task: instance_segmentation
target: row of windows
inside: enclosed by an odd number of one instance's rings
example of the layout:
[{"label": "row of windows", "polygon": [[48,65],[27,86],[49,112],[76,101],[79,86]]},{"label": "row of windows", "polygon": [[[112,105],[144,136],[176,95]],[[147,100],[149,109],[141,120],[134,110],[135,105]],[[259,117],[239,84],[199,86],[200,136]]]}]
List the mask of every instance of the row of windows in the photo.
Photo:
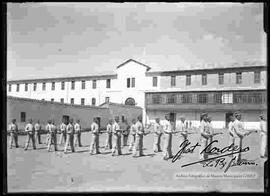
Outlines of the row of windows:
[{"label": "row of windows", "polygon": [[[108,79],[106,81],[106,88],[111,88],[111,81],[112,80]],[[96,80],[92,80],[92,88],[95,89],[97,88],[97,84]],[[82,82],[81,80],[81,89],[85,89],[86,87],[84,79]],[[74,90],[75,88],[75,81],[71,81],[71,89]],[[65,90],[65,82],[63,82],[65,81],[61,82],[61,90]],[[46,84],[44,81],[42,84],[42,90],[45,91],[46,89]],[[33,83],[33,91],[36,91],[37,89],[37,83]],[[55,90],[55,82],[50,83],[52,84],[51,86],[51,90]],[[20,84],[17,84],[16,91],[19,92],[20,90]],[[25,85],[25,91],[28,91],[28,83],[23,84]],[[9,86],[9,92],[11,92],[12,85],[10,83]]]},{"label": "row of windows", "polygon": [[160,94],[153,94],[147,95],[147,104],[259,104],[266,103],[266,93],[258,92],[243,92],[239,93],[231,92],[218,92],[214,93],[209,92],[211,93],[182,93]]},{"label": "row of windows", "polygon": [[[92,98],[91,101],[92,101],[92,105],[95,106],[96,104],[96,98]],[[85,98],[81,98],[81,105],[85,105]],[[75,100],[76,99],[72,98],[70,100],[70,104],[74,104]],[[110,100],[110,98],[109,97],[105,97],[105,102],[109,102]],[[62,103],[64,103],[64,98],[61,98],[60,101]],[[53,97],[51,100],[51,102],[54,102],[55,101]],[[43,101],[46,99],[42,99]]]},{"label": "row of windows", "polygon": [[[260,83],[261,79],[261,72],[259,71],[255,71],[254,74],[254,83]],[[242,82],[242,72],[237,72],[236,75],[236,84],[241,84]],[[219,73],[218,76],[218,83],[219,85],[223,85],[224,83],[224,73]],[[207,85],[207,74],[202,74],[202,78],[201,81],[202,85]],[[191,84],[191,75],[186,75],[186,86],[192,85]],[[171,87],[176,86],[176,76],[171,76]],[[153,87],[157,87],[157,77],[153,77],[152,83]]]}]

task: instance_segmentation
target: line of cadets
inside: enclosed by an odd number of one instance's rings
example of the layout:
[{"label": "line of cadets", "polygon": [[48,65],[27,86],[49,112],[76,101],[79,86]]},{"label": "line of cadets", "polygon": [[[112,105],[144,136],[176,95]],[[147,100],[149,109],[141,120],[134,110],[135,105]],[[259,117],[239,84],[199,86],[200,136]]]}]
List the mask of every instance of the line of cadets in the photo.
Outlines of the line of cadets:
[{"label": "line of cadets", "polygon": [[[151,132],[145,131],[142,122],[142,117],[138,115],[137,122],[134,118],[130,127],[125,119],[124,123],[126,126],[124,129],[120,128],[118,115],[114,120],[109,120],[106,131],[107,135],[106,141],[105,150],[111,150],[113,156],[122,154],[121,148],[128,145],[127,143],[129,137],[129,144],[128,148],[132,153],[133,157],[136,157],[138,151],[138,156],[144,156],[143,151],[143,137]],[[172,135],[179,132],[184,142],[188,137],[188,131],[186,122],[184,117],[180,117],[180,123],[175,127],[170,120],[169,114],[165,114],[165,122],[161,125],[159,118],[156,118],[153,128],[154,140],[153,149],[155,153],[162,152],[160,144],[162,134],[164,134],[163,160],[167,160],[173,157],[172,150]],[[59,128],[60,134],[60,140],[59,145],[65,142],[64,152],[66,153],[69,145],[72,152],[75,152],[74,145],[78,144],[81,148],[81,128],[79,119],[75,124],[72,118],[66,126],[63,120]],[[230,137],[229,141],[229,145],[236,145],[242,147],[243,138],[251,133],[250,131],[246,131],[241,120],[241,114],[237,112],[232,116],[230,116],[230,120],[228,127]],[[199,128],[201,136],[200,139],[201,148],[200,152],[210,143],[213,141],[213,136],[217,134],[214,130],[211,121],[211,117],[209,117],[207,113],[201,113],[201,120]],[[40,136],[41,126],[38,120],[33,126],[31,118],[25,128],[27,135],[27,137],[24,150],[27,150],[31,139],[33,148],[36,149],[35,141],[41,144]],[[91,127],[91,131],[92,139],[89,151],[91,155],[95,153],[100,155],[99,146],[99,137],[100,131],[97,118],[94,118]],[[49,120],[46,126],[47,135],[46,142],[48,152],[50,150],[52,144],[57,152],[57,128],[55,125],[54,121]],[[260,115],[261,144],[260,153],[261,158],[266,158],[267,133],[265,116]],[[18,147],[18,140],[16,119],[14,118],[9,126],[10,136],[10,148],[12,148],[13,141],[15,142],[15,146]],[[209,154],[201,153],[199,155],[200,160],[207,159]],[[237,160],[241,160],[241,152],[236,154]],[[123,145],[121,145],[121,139],[123,136]]]}]

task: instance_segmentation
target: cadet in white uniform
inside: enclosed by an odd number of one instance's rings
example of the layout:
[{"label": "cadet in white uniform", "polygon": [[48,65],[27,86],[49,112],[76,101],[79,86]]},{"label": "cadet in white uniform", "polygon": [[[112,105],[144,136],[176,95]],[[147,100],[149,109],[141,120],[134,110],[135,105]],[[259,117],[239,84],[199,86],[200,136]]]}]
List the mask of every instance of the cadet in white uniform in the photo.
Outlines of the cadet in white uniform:
[{"label": "cadet in white uniform", "polygon": [[40,137],[41,133],[40,134],[41,130],[41,126],[39,121],[39,119],[35,125],[34,124],[35,134],[35,141],[39,143],[37,144],[42,144],[41,141],[41,135]]},{"label": "cadet in white uniform", "polygon": [[112,149],[112,127],[113,121],[114,120],[110,119],[107,125],[107,129],[106,130],[107,136],[106,140],[105,149]]},{"label": "cadet in white uniform", "polygon": [[62,122],[60,126],[60,135],[59,144],[60,146],[63,142],[65,145],[66,141],[66,129],[67,125],[65,123],[63,118],[62,121]]},{"label": "cadet in white uniform", "polygon": [[206,147],[208,144],[209,139],[211,135],[210,135],[207,119],[208,114],[206,113],[202,113],[201,116],[201,122],[199,128],[201,134],[200,143],[201,141],[200,155],[199,153],[200,160],[203,160],[208,158],[208,155],[205,153],[201,153]]},{"label": "cadet in white uniform", "polygon": [[134,158],[136,156],[137,148],[139,152],[139,156],[144,156],[143,151],[143,141],[144,129],[142,123],[142,116],[138,116],[137,121],[135,126],[136,128],[136,135],[135,144],[133,148],[133,156]]},{"label": "cadet in white uniform", "polygon": [[130,128],[129,144],[129,151],[133,151],[132,150],[135,143],[136,137],[136,119],[133,119],[132,122],[132,124]]},{"label": "cadet in white uniform", "polygon": [[50,151],[50,148],[53,143],[54,147],[54,150],[57,151],[57,129],[54,123],[54,121],[52,121],[51,125],[50,123],[50,127],[49,129],[50,135],[47,148],[48,152]]},{"label": "cadet in white uniform", "polygon": [[13,140],[17,149],[19,147],[18,142],[18,127],[16,123],[16,119],[13,119],[10,125],[9,124],[9,129],[8,129],[10,133],[10,149],[12,149],[12,148]]},{"label": "cadet in white uniform", "polygon": [[74,140],[74,130],[73,119],[71,119],[70,118],[69,123],[66,127],[66,133],[67,135],[66,142],[64,150],[64,153],[68,153],[67,152],[68,145],[70,145],[71,151],[74,152],[75,152],[73,140]]},{"label": "cadet in white uniform", "polygon": [[97,119],[95,118],[94,117],[93,122],[91,125],[92,137],[92,142],[90,146],[90,152],[88,152],[92,155],[95,148],[96,154],[100,154],[99,149],[99,127],[97,123],[98,123]]},{"label": "cadet in white uniform", "polygon": [[268,157],[266,156],[267,142],[267,129],[266,120],[264,116],[265,115],[260,115],[260,138],[261,136],[260,140],[261,138],[260,149],[260,157],[263,158]]},{"label": "cadet in white uniform", "polygon": [[[230,122],[228,124],[229,138],[229,145],[235,144],[235,139],[237,136],[234,130],[233,125],[234,120],[235,120],[233,116],[230,116],[229,118]],[[234,154],[230,155],[230,156],[234,156],[232,155]],[[232,152],[233,154],[233,151]]]},{"label": "cadet in white uniform", "polygon": [[157,118],[155,120],[154,126],[153,124],[154,130],[154,144],[153,149],[155,153],[160,152],[162,151],[160,145],[161,138],[162,132],[162,125],[160,124],[160,120],[161,119]]},{"label": "cadet in white uniform", "polygon": [[119,123],[119,118],[117,115],[115,118],[115,121],[113,125],[112,125],[113,141],[112,152],[112,156],[114,156],[117,149],[118,152],[118,155],[122,155],[121,148],[121,132],[120,127],[118,123]]},{"label": "cadet in white uniform", "polygon": [[27,137],[25,146],[24,150],[27,150],[30,142],[30,140],[32,140],[32,144],[34,151],[36,148],[34,134],[34,127],[32,123],[32,119],[31,118],[28,122],[28,123],[25,128],[26,134],[27,132]]},{"label": "cadet in white uniform", "polygon": [[165,138],[164,139],[164,148],[163,153],[164,151],[163,158],[165,160],[169,160],[167,159],[173,158],[172,151],[172,131],[173,133],[172,122],[171,124],[170,119],[168,113],[166,116],[165,114],[165,120],[163,126],[163,130]]},{"label": "cadet in white uniform", "polygon": [[46,142],[45,142],[47,146],[49,141],[50,135],[50,131],[51,127],[50,129],[51,124],[51,120],[49,120],[48,119],[47,124],[45,128],[45,129],[47,133],[46,138]]},{"label": "cadet in white uniform", "polygon": [[126,146],[128,146],[127,141],[128,143],[128,138],[130,130],[130,127],[127,121],[127,119],[125,119],[123,123],[122,131],[123,139],[123,147]]},{"label": "cadet in white uniform", "polygon": [[188,125],[184,122],[188,122],[184,120],[186,119],[184,118],[186,117],[182,116],[180,117],[180,121],[177,127],[178,131],[179,129],[180,135],[182,138],[183,138],[181,143],[186,140],[188,139],[187,126]]},{"label": "cadet in white uniform", "polygon": [[78,142],[78,146],[80,147],[82,146],[81,141],[81,127],[79,123],[80,123],[80,119],[79,121],[78,119],[74,126],[74,132],[75,130],[74,137],[74,147]]}]

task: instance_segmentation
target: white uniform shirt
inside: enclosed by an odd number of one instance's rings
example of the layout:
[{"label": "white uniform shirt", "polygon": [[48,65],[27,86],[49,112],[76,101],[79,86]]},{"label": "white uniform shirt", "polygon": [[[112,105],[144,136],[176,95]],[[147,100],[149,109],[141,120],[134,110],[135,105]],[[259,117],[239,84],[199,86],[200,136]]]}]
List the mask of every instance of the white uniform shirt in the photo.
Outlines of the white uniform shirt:
[{"label": "white uniform shirt", "polygon": [[155,122],[153,126],[154,128],[154,133],[159,134],[163,133],[162,132],[162,125],[159,123]]},{"label": "white uniform shirt", "polygon": [[34,127],[35,131],[40,131],[41,129],[41,125],[38,123],[36,123]]},{"label": "white uniform shirt", "polygon": [[47,132],[51,132],[51,124],[47,124],[46,126],[46,130]]},{"label": "white uniform shirt", "polygon": [[199,127],[200,133],[209,134],[209,130],[207,126],[208,126],[207,121],[206,123],[203,119],[200,123],[200,126]]},{"label": "white uniform shirt", "polygon": [[163,125],[163,129],[165,133],[172,133],[172,127],[171,123],[167,120],[165,120]]},{"label": "white uniform shirt", "polygon": [[237,133],[241,135],[244,135],[245,133],[244,126],[242,122],[237,119],[235,119],[235,121],[233,123],[233,128],[236,134]]},{"label": "white uniform shirt", "polygon": [[65,123],[61,123],[60,128],[61,133],[62,133],[66,132],[66,127],[67,127]]},{"label": "white uniform shirt", "polygon": [[96,133],[94,134],[98,133],[99,129],[98,124],[94,122],[91,124],[91,127],[92,133]]},{"label": "white uniform shirt", "polygon": [[113,126],[112,124],[112,131],[114,134],[118,134],[117,133],[120,129],[120,127],[118,123],[117,122],[114,122]]},{"label": "white uniform shirt", "polygon": [[233,125],[233,121],[230,121],[228,124],[228,129],[231,137],[232,136],[233,137],[237,137],[237,136],[234,130]]},{"label": "white uniform shirt", "polygon": [[25,131],[31,133],[33,133],[34,129],[34,126],[30,123],[28,123],[25,128]]},{"label": "white uniform shirt", "polygon": [[207,122],[208,133],[211,134],[215,133],[214,132],[213,126],[211,122]]},{"label": "white uniform shirt", "polygon": [[18,130],[17,125],[13,123],[12,122],[9,126],[9,131],[13,133],[16,133]]},{"label": "white uniform shirt", "polygon": [[267,134],[267,128],[266,121],[265,120],[261,120],[260,123],[260,127],[261,133],[266,134]]},{"label": "white uniform shirt", "polygon": [[52,133],[56,133],[57,127],[53,124],[51,124],[51,131]]},{"label": "white uniform shirt", "polygon": [[132,124],[130,128],[130,131],[131,135],[135,135],[136,133],[136,124]]},{"label": "white uniform shirt", "polygon": [[66,128],[66,133],[69,134],[73,134],[74,132],[74,128],[73,124],[69,123]]},{"label": "white uniform shirt", "polygon": [[186,133],[187,131],[186,127],[186,123],[185,122],[187,121],[182,122],[181,120],[177,126],[177,129],[181,132],[182,132]]},{"label": "white uniform shirt", "polygon": [[82,131],[81,130],[80,124],[76,123],[74,126],[75,133]]},{"label": "white uniform shirt", "polygon": [[111,134],[112,132],[112,126],[109,122],[107,125],[107,133]]},{"label": "white uniform shirt", "polygon": [[136,134],[140,135],[144,134],[144,131],[142,123],[139,121],[137,121],[135,125],[136,129]]}]

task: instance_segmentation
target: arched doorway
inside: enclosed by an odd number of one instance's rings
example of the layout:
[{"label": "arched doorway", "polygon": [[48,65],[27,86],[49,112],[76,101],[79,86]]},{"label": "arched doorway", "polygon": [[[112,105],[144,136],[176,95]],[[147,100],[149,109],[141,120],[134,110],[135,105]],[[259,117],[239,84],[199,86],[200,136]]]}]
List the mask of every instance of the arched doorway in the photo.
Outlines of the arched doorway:
[{"label": "arched doorway", "polygon": [[135,99],[130,97],[126,99],[125,104],[126,105],[136,106],[135,105]]}]

